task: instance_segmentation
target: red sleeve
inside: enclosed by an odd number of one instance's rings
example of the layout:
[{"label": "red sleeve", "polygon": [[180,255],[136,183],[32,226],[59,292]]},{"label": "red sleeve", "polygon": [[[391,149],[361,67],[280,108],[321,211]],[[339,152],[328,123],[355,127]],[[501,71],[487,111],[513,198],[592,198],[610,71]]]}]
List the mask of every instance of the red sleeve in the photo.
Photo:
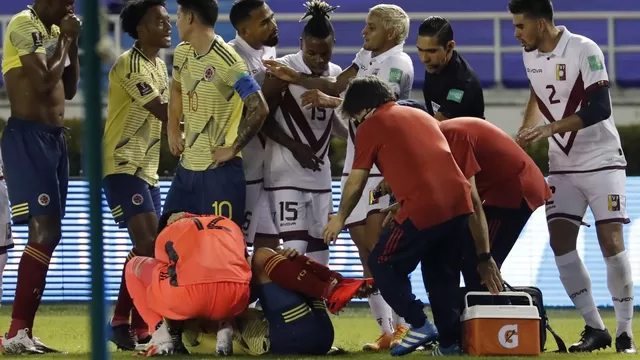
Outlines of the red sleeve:
[{"label": "red sleeve", "polygon": [[449,133],[444,135],[446,136],[453,156],[459,168],[467,179],[477,174],[481,169],[477,161],[474,151],[474,147],[470,139],[466,135]]},{"label": "red sleeve", "polygon": [[361,169],[370,170],[374,164],[379,146],[376,142],[375,133],[367,130],[371,127],[364,121],[359,127],[356,134],[355,143],[355,154],[352,169]]}]

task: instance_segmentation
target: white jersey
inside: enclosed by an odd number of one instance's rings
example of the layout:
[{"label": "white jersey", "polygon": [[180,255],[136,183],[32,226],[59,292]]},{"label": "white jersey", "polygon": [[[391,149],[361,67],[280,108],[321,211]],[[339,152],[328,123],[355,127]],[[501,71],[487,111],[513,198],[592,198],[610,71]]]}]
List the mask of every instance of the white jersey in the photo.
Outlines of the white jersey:
[{"label": "white jersey", "polygon": [[[4,179],[4,164],[2,159],[2,155],[0,152],[0,214],[0,226],[4,226],[4,224],[10,224],[10,208],[9,203],[8,192],[6,183]],[[0,243],[3,239],[0,239]]]},{"label": "white jersey", "polygon": [[[414,73],[414,67],[410,56],[403,51],[403,44],[400,44],[377,56],[373,57],[371,51],[361,49],[357,54],[353,62],[359,68],[356,77],[361,77],[369,75],[374,75],[388,83],[392,87],[398,99],[409,99],[413,85]],[[343,175],[349,175],[352,165],[355,151],[354,142],[356,130],[353,123],[349,121],[349,133],[346,156],[344,164]],[[370,174],[380,174],[378,168],[374,165],[371,170]]]},{"label": "white jersey", "polygon": [[[539,109],[546,123],[553,122],[575,114],[580,108],[587,92],[597,87],[608,86],[609,81],[605,65],[603,52],[597,44],[590,39],[580,35],[570,33],[565,27],[559,27],[562,33],[559,43],[551,53],[545,54],[537,50],[523,53],[523,60],[532,89],[536,96]],[[549,171],[557,173],[594,170],[627,166],[612,114],[609,118],[596,124],[575,132],[554,135],[549,138]]]},{"label": "white jersey", "polygon": [[[331,191],[331,170],[328,154],[332,130],[334,109],[314,108],[301,106],[301,95],[308,90],[298,85],[289,85],[285,91],[282,99],[274,117],[280,126],[291,138],[308,145],[314,150],[317,157],[323,160],[324,164],[320,166],[320,172],[302,168],[288,149],[272,141],[267,144],[267,171],[265,171],[265,190],[277,190],[281,188],[294,188],[301,191]],[[299,72],[310,74],[311,72],[303,60],[302,52],[281,57],[278,61],[288,65]],[[329,62],[329,67],[323,76],[338,76],[343,70],[337,65]]]},{"label": "white jersey", "polygon": [[[259,50],[254,49],[248,44],[237,34],[236,38],[228,43],[240,56],[246,63],[249,70],[256,81],[262,85],[267,71],[262,62],[263,59],[276,59],[276,49],[273,47],[264,47]],[[246,183],[257,182],[263,179],[263,173],[265,146],[266,139],[259,134],[250,141],[242,150]]]}]

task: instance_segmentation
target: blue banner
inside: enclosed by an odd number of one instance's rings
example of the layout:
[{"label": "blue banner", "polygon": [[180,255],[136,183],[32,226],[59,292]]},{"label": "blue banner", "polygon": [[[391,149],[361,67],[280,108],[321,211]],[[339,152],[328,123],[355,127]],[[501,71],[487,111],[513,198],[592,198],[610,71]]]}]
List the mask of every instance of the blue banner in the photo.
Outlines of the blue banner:
[{"label": "blue banner", "polygon": [[[89,207],[86,181],[76,179],[70,183],[66,217],[63,221],[62,242],[54,252],[47,278],[47,286],[43,296],[43,302],[85,301],[90,299],[90,272]],[[561,284],[549,244],[544,209],[540,208],[534,213],[503,267],[503,277],[513,285],[532,285],[541,288],[545,297],[545,304],[549,306],[568,306],[572,305]],[[123,263],[131,247],[130,241],[126,230],[119,229],[112,219],[107,203],[103,200],[103,216],[106,292],[108,300],[115,300],[118,292]],[[592,215],[589,211],[585,220],[591,227],[582,226],[578,241],[578,249],[591,276],[596,303],[601,306],[612,306],[611,298],[607,290],[606,269],[599,247]],[[625,226],[625,237],[637,291],[640,284],[640,230],[640,214],[640,176],[627,179],[627,204],[631,224]],[[337,243],[331,247],[331,268],[349,277],[362,276],[362,269],[356,248],[351,241],[348,233],[344,232]],[[18,264],[27,239],[27,226],[13,226],[13,234],[16,247],[9,252],[9,260],[4,275],[4,293],[3,302],[13,301],[15,289]],[[428,302],[419,270],[412,274],[411,279],[414,291],[421,300]],[[337,211],[340,198],[340,183],[336,180],[333,184],[334,207]],[[161,181],[163,202],[169,186],[170,181]],[[640,297],[634,303],[640,306]]]}]

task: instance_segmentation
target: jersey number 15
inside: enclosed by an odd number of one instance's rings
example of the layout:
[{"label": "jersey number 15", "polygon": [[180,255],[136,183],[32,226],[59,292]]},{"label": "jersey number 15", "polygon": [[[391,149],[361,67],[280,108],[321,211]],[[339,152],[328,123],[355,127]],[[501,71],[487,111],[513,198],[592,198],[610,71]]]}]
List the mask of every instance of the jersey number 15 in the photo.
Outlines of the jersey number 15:
[{"label": "jersey number 15", "polygon": [[311,120],[315,120],[322,121],[326,120],[326,109],[324,108],[319,108],[313,107],[311,110]]}]

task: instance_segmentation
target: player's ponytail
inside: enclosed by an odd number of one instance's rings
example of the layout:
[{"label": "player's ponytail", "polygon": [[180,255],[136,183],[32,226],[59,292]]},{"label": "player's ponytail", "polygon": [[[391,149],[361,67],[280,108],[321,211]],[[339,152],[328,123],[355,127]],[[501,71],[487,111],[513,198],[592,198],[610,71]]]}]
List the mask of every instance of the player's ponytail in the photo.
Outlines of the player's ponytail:
[{"label": "player's ponytail", "polygon": [[327,2],[319,0],[313,0],[311,1],[307,1],[304,5],[307,10],[303,17],[299,20],[302,21],[308,17],[311,17],[304,26],[303,35],[319,39],[324,39],[334,34],[334,29],[330,19],[330,13],[340,6],[330,6]]}]

